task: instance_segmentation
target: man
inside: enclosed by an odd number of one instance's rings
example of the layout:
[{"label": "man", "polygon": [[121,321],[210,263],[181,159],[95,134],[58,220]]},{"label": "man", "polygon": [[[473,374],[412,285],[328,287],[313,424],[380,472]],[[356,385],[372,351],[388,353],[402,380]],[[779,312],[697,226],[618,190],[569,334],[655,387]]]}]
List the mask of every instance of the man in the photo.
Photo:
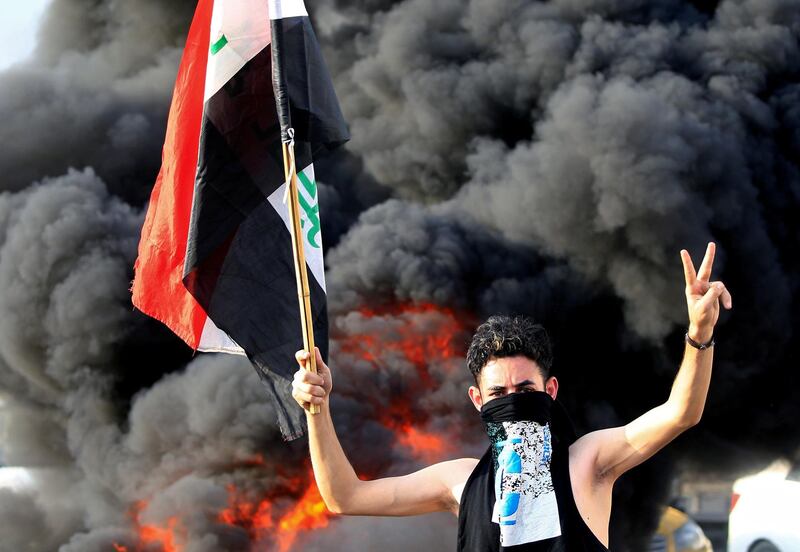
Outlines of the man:
[{"label": "man", "polygon": [[697,273],[687,250],[682,250],[689,321],[684,356],[667,401],[626,425],[592,432],[576,439],[555,400],[559,381],[549,375],[551,362],[550,345],[543,328],[522,317],[493,317],[479,327],[470,345],[467,362],[476,380],[467,393],[486,425],[492,445],[482,459],[464,458],[438,463],[406,476],[360,481],[343,452],[332,425],[328,401],[332,386],[331,372],[317,354],[318,375],[302,369],[310,356],[302,350],[296,354],[300,366],[293,383],[293,397],[307,410],[310,403],[321,405],[320,414],[307,416],[311,459],[318,487],[329,509],[336,514],[399,516],[448,510],[459,515],[459,551],[505,550],[606,550],[613,484],[624,473],[647,459],[701,419],[710,379],[713,354],[713,332],[721,306],[732,309],[732,298],[722,282],[710,282],[715,249],[712,241]]}]

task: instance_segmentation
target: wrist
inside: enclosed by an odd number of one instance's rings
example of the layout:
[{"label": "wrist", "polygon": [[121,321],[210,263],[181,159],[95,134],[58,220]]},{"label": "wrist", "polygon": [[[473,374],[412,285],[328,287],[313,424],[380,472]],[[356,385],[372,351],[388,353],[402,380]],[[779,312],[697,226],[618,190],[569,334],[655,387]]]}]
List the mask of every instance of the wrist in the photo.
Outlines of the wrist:
[{"label": "wrist", "polygon": [[714,341],[713,334],[706,339],[699,341],[691,337],[688,330],[685,335],[685,340],[687,347],[691,347],[700,351],[709,350],[715,345]]},{"label": "wrist", "polygon": [[312,414],[310,409],[306,409],[306,415],[308,419],[319,419],[323,417],[330,417],[329,401],[328,402],[327,398],[320,404],[315,405],[319,410],[317,414]]},{"label": "wrist", "polygon": [[694,341],[698,343],[708,343],[713,337],[713,327],[700,327],[690,324],[687,333],[688,337]]}]

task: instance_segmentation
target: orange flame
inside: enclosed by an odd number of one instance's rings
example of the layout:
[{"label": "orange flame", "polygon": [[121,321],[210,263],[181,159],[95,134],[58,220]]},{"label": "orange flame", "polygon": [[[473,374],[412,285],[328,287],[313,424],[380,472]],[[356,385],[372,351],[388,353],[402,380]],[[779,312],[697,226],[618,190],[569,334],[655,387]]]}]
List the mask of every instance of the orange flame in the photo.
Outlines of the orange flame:
[{"label": "orange flame", "polygon": [[229,506],[218,515],[218,522],[228,525],[239,527],[246,530],[253,541],[271,540],[275,542],[279,552],[288,552],[302,532],[327,526],[332,515],[327,509],[313,479],[313,473],[309,468],[304,476],[293,478],[283,492],[293,493],[307,485],[306,490],[292,507],[279,514],[271,497],[255,502],[243,497],[233,485],[228,486]]},{"label": "orange flame", "polygon": [[278,535],[279,552],[288,552],[297,537],[299,532],[326,527],[329,523],[330,514],[312,478],[312,482],[304,494],[294,507],[281,518],[278,523],[279,530]]},{"label": "orange flame", "polygon": [[179,548],[175,543],[175,531],[179,521],[177,517],[170,517],[166,528],[153,525],[144,525],[140,527],[139,535],[140,539],[145,545],[156,544],[160,544],[164,552],[178,552]]},{"label": "orange flame", "polygon": [[[133,520],[138,535],[139,545],[135,547],[135,552],[141,552],[143,549],[148,550],[152,550],[153,545],[159,545],[162,552],[179,552],[183,549],[176,544],[176,531],[178,530],[180,522],[177,517],[172,517],[168,519],[166,528],[151,524],[141,524],[139,517],[141,513],[147,506],[147,501],[139,501],[133,505],[132,509],[129,515]],[[116,543],[112,543],[115,552],[130,552],[126,546]]]},{"label": "orange flame", "polygon": [[[355,314],[365,318],[388,317],[389,336],[368,333],[343,335],[338,341],[343,351],[378,365],[387,351],[406,359],[416,373],[417,378],[411,378],[403,396],[393,398],[381,406],[379,422],[395,433],[398,443],[418,459],[430,462],[438,461],[451,449],[448,440],[427,428],[429,414],[418,410],[409,398],[409,393],[425,393],[441,385],[442,371],[430,371],[431,366],[441,367],[443,361],[461,357],[465,325],[471,322],[472,318],[433,304],[407,304],[382,307],[378,309],[364,308]],[[328,511],[316,485],[310,466],[291,478],[279,489],[273,489],[267,497],[246,496],[233,485],[228,486],[228,506],[216,515],[217,523],[245,530],[253,542],[272,543],[276,552],[290,552],[303,532],[327,527],[333,514]],[[132,516],[140,540],[133,550],[115,543],[114,552],[142,552],[160,548],[160,552],[182,552],[186,533],[179,518],[171,517],[164,526],[140,523],[140,514],[148,504],[142,500],[133,507]],[[267,463],[261,454],[235,462],[234,467],[263,468]],[[288,506],[285,497],[300,495],[298,499]],[[297,474],[296,467],[290,471]]]},{"label": "orange flame", "polygon": [[429,368],[433,366],[441,367],[444,360],[462,358],[465,326],[472,323],[472,317],[448,308],[429,303],[415,304],[399,304],[374,308],[361,308],[357,314],[365,318],[387,317],[387,335],[376,335],[365,332],[345,335],[338,339],[343,352],[354,355],[375,365],[379,365],[383,360],[376,355],[376,351],[401,353],[406,360],[414,366],[417,378],[406,382],[409,387],[408,392],[391,399],[388,405],[382,406],[380,422],[396,434],[398,443],[418,459],[430,462],[441,460],[450,448],[445,438],[425,429],[429,416],[423,412],[414,412],[409,401],[409,394],[423,394],[440,386],[441,370],[437,376]]},{"label": "orange flame", "polygon": [[[378,336],[367,334],[348,335],[341,341],[343,351],[355,354],[375,364],[379,361],[374,352],[378,350],[399,352],[416,367],[420,377],[426,385],[432,383],[427,367],[429,362],[459,357],[458,339],[465,329],[462,321],[470,316],[458,315],[451,309],[428,303],[419,304],[402,304],[387,306],[377,309],[366,307],[359,309],[358,313],[365,318],[388,317],[399,319],[400,324],[393,325],[392,329],[397,332],[397,336],[382,336],[378,343]],[[428,327],[420,328],[418,324],[421,315]]]},{"label": "orange flame", "polygon": [[399,441],[402,445],[410,450],[415,457],[431,462],[434,462],[441,459],[450,448],[443,437],[434,433],[425,431],[411,425],[405,425],[400,428],[398,435]]},{"label": "orange flame", "polygon": [[236,488],[232,485],[228,485],[229,501],[229,507],[222,511],[218,517],[218,522],[230,525],[237,526],[245,529],[254,534],[253,536],[257,538],[261,538],[261,531],[272,528],[274,525],[272,511],[272,503],[268,500],[263,500],[257,503],[250,502],[238,495]]}]

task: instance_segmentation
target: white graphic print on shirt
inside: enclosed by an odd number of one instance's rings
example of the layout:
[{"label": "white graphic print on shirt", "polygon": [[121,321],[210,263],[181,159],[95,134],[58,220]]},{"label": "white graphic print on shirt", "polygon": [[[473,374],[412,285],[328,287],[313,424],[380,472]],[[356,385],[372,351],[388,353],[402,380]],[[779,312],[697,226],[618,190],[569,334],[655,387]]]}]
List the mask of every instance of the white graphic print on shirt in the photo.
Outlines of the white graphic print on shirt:
[{"label": "white graphic print on shirt", "polygon": [[497,461],[497,470],[495,478],[495,501],[491,520],[500,525],[502,546],[511,546],[553,538],[561,535],[560,521],[550,468],[552,452],[550,424],[542,425],[532,421],[500,422],[504,429],[496,433],[505,433],[506,438],[494,444]]}]

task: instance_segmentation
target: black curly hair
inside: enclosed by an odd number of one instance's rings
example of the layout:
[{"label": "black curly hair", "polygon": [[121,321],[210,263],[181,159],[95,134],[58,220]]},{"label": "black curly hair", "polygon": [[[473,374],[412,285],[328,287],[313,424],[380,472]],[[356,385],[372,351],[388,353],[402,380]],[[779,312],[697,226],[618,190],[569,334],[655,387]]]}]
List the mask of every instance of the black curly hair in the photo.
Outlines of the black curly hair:
[{"label": "black curly hair", "polygon": [[491,359],[516,356],[524,356],[536,362],[540,369],[545,380],[549,377],[552,366],[552,353],[550,340],[544,327],[526,316],[493,315],[476,329],[471,341],[467,355],[467,366],[477,383],[481,370]]}]

